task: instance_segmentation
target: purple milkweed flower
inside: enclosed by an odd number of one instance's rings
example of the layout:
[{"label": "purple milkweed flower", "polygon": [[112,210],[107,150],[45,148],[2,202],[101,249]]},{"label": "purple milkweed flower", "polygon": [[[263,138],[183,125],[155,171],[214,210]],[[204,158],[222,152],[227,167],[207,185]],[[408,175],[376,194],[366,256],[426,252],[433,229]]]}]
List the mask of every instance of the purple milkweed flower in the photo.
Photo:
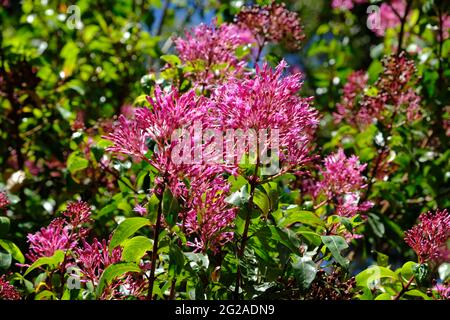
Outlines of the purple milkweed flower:
[{"label": "purple milkweed flower", "polygon": [[430,212],[424,213],[419,216],[419,223],[414,226],[405,233],[405,241],[416,253],[421,263],[438,260],[444,256],[444,257],[448,258],[449,253],[448,252],[447,244],[450,234],[450,215],[446,209],[440,211],[438,208],[434,213]]},{"label": "purple milkweed flower", "polygon": [[338,9],[342,9],[351,10],[354,6],[356,4],[360,4],[365,3],[368,1],[366,0],[333,0],[332,3],[332,8]]},{"label": "purple milkweed flower", "polygon": [[49,257],[53,255],[56,250],[64,250],[73,249],[77,245],[77,241],[72,238],[69,233],[69,226],[65,225],[65,220],[58,218],[52,221],[46,228],[42,228],[36,233],[27,235],[28,242],[30,243],[29,252],[26,257],[33,262],[41,257]]},{"label": "purple milkweed flower", "polygon": [[282,78],[282,73],[286,66],[286,62],[282,61],[274,70],[266,64],[261,68],[257,67],[255,76],[242,79],[232,79],[225,85],[219,86],[214,92],[212,98],[216,107],[211,112],[211,121],[224,131],[228,129],[241,130],[245,132],[249,130],[265,130],[279,133],[274,137],[271,133],[267,139],[267,145],[274,145],[276,137],[279,148],[279,157],[282,162],[292,164],[301,164],[309,160],[310,143],[318,123],[318,112],[311,107],[311,98],[302,98],[297,95],[301,87],[300,74],[289,75]]},{"label": "purple milkweed flower", "polygon": [[405,16],[405,11],[407,6],[405,0],[389,0],[382,3],[380,7],[380,19],[379,17],[380,24],[379,28],[374,29],[375,34],[378,36],[384,36],[386,29],[390,28],[394,28],[399,25],[400,25],[401,21],[401,17]]},{"label": "purple milkweed flower", "polygon": [[136,205],[133,210],[133,211],[138,213],[139,215],[144,216],[147,214],[147,209],[143,206],[140,204],[136,204]]},{"label": "purple milkweed flower", "polygon": [[94,285],[97,285],[100,278],[105,268],[112,264],[120,261],[121,257],[121,247],[114,248],[112,252],[109,251],[109,242],[104,239],[101,242],[95,239],[90,244],[83,239],[82,241],[82,245],[74,250],[76,257],[76,262],[82,274],[83,281],[92,281]]},{"label": "purple milkweed flower", "polygon": [[190,73],[197,84],[204,85],[213,84],[224,78],[234,75],[242,74],[246,63],[245,56],[240,58],[236,57],[236,50],[241,46],[250,44],[252,41],[252,35],[245,29],[241,28],[234,24],[229,24],[225,23],[218,26],[215,20],[211,25],[201,24],[190,31],[185,33],[185,38],[179,37],[175,39],[175,44],[181,60],[185,63],[189,63],[195,70]]},{"label": "purple milkweed flower", "polygon": [[1,191],[0,194],[0,209],[6,208],[10,203],[9,199],[6,193],[7,192]]},{"label": "purple milkweed flower", "polygon": [[91,221],[91,209],[88,203],[81,201],[71,202],[67,203],[67,209],[63,213],[63,214],[67,219],[68,217],[69,224],[73,226],[75,228],[85,223],[87,223]]},{"label": "purple milkweed flower", "polygon": [[0,300],[20,300],[21,298],[19,293],[14,286],[10,284],[7,280],[5,275],[1,275],[3,276],[0,276]]},{"label": "purple milkweed flower", "polygon": [[298,14],[287,10],[284,3],[273,3],[263,6],[256,5],[249,7],[245,7],[236,15],[236,22],[239,26],[247,28],[253,35],[260,49],[267,41],[284,44],[289,49],[298,49],[300,46],[300,42],[305,38]]}]

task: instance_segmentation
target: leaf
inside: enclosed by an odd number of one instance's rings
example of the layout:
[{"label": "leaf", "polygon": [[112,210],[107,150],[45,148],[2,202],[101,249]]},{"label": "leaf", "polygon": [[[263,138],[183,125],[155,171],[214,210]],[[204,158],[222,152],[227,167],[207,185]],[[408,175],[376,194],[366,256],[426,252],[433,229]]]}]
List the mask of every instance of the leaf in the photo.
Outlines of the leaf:
[{"label": "leaf", "polygon": [[181,61],[178,56],[174,55],[162,55],[160,58],[164,61],[173,66],[176,66],[181,65]]},{"label": "leaf", "polygon": [[138,263],[140,259],[144,256],[146,252],[152,250],[153,241],[146,237],[142,236],[136,236],[136,237],[123,241],[122,261],[133,262]]},{"label": "leaf", "polygon": [[444,263],[440,265],[438,269],[439,276],[442,281],[446,281],[450,276],[450,263]]},{"label": "leaf", "polygon": [[88,167],[89,161],[86,159],[80,156],[78,152],[74,152],[69,155],[69,156],[67,160],[67,168],[71,174],[73,174]]},{"label": "leaf", "polygon": [[0,239],[0,246],[4,248],[5,250],[11,254],[14,259],[23,264],[25,261],[25,259],[20,249],[12,242],[8,240]]},{"label": "leaf", "polygon": [[392,300],[392,296],[388,293],[383,293],[379,295],[373,300]]},{"label": "leaf", "polygon": [[412,261],[409,261],[404,264],[403,265],[401,269],[401,274],[404,279],[409,280],[413,275],[413,271],[414,269],[417,265],[417,263]]},{"label": "leaf", "polygon": [[409,290],[405,292],[405,295],[416,297],[420,297],[424,299],[425,300],[434,300],[431,297],[427,296],[427,294],[419,290],[415,289],[411,290]]},{"label": "leaf", "polygon": [[378,215],[372,213],[368,213],[368,222],[375,234],[376,235],[381,238],[384,235],[385,231],[385,227],[379,216],[376,216]]},{"label": "leaf", "polygon": [[119,262],[121,263],[116,263],[109,266],[104,270],[100,278],[98,286],[96,291],[98,298],[102,294],[104,289],[107,285],[111,284],[113,280],[122,275],[129,272],[141,272],[141,270],[136,264],[127,262]]},{"label": "leaf", "polygon": [[8,233],[10,226],[10,222],[9,218],[1,216],[0,217],[0,236],[4,236]]},{"label": "leaf", "polygon": [[321,226],[325,223],[316,215],[313,212],[309,211],[302,210],[298,207],[294,207],[285,211],[285,216],[278,221],[278,225],[281,227],[288,227],[296,223],[306,224],[312,226]]},{"label": "leaf", "polygon": [[180,211],[180,206],[179,206],[177,198],[173,196],[170,190],[166,189],[164,192],[163,199],[163,208],[164,216],[166,221],[170,226],[174,226],[176,224],[176,220]]},{"label": "leaf", "polygon": [[261,210],[264,216],[268,216],[267,215],[270,209],[270,202],[268,197],[265,193],[258,189],[255,190],[255,194],[253,200],[253,201]]},{"label": "leaf", "polygon": [[111,250],[118,246],[132,235],[141,228],[145,226],[149,226],[150,222],[148,219],[140,217],[135,217],[126,219],[121,223],[119,225],[116,230],[115,230],[110,243],[109,248]]},{"label": "leaf", "polygon": [[6,270],[10,267],[12,260],[12,255],[9,253],[4,253],[0,252],[0,270]]},{"label": "leaf", "polygon": [[28,268],[24,274],[24,276],[25,276],[37,268],[45,265],[49,265],[52,269],[56,268],[61,262],[63,262],[65,254],[62,250],[56,250],[53,255],[54,256],[48,257],[42,257],[37,260]]},{"label": "leaf", "polygon": [[430,269],[427,264],[418,264],[413,267],[412,271],[417,284],[420,286],[424,287],[428,287],[430,283],[430,279],[431,273]]},{"label": "leaf", "polygon": [[35,300],[58,300],[56,294],[48,290],[45,290],[40,292],[35,296]]},{"label": "leaf", "polygon": [[389,263],[389,257],[386,255],[380,252],[374,250],[373,252],[376,253],[377,257],[377,264],[378,266],[387,267]]},{"label": "leaf", "polygon": [[397,280],[398,278],[395,272],[387,268],[378,266],[372,266],[367,269],[361,272],[355,277],[357,284],[358,287],[369,287],[369,288],[373,287],[374,282],[377,282],[379,279],[384,278],[389,278]]},{"label": "leaf", "polygon": [[322,236],[322,241],[325,246],[329,249],[333,256],[336,261],[337,262],[342,266],[347,269],[348,268],[349,262],[346,258],[342,257],[341,253],[340,252],[345,249],[348,248],[348,244],[346,243],[345,239],[339,236]]},{"label": "leaf", "polygon": [[292,268],[293,268],[294,274],[301,289],[303,291],[307,290],[315,278],[317,271],[317,267],[313,260],[311,256],[307,255],[301,257],[293,254],[293,262],[291,262]]},{"label": "leaf", "polygon": [[246,184],[242,186],[240,190],[233,193],[224,200],[228,203],[239,207],[247,203],[250,197],[250,196],[248,192],[248,185]]}]

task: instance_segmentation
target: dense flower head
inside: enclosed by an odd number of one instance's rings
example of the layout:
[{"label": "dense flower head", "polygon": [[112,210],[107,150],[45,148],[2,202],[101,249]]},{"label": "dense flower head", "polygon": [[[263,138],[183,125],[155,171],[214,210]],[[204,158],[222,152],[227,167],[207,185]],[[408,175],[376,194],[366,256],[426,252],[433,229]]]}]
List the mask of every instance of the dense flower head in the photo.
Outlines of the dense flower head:
[{"label": "dense flower head", "polygon": [[446,209],[442,210],[437,209],[436,212],[429,212],[421,214],[419,218],[419,223],[406,232],[405,241],[416,253],[421,263],[429,261],[438,260],[443,257],[448,257],[448,253],[447,242],[450,236],[450,215]]},{"label": "dense flower head", "polygon": [[74,250],[76,257],[76,263],[80,269],[83,281],[92,281],[96,286],[105,268],[112,264],[120,261],[121,257],[121,248],[118,247],[109,252],[109,242],[104,239],[101,242],[96,239],[89,243],[83,239],[82,241],[82,245]]},{"label": "dense flower head", "polygon": [[444,283],[442,284],[436,284],[434,288],[437,292],[438,294],[440,299],[445,300],[450,300],[450,285],[446,284],[448,283]]},{"label": "dense flower head", "polygon": [[368,1],[366,0],[333,0],[332,3],[332,8],[343,9],[349,10],[353,8],[355,4],[360,4],[365,3]]},{"label": "dense flower head", "polygon": [[335,194],[345,194],[361,190],[361,189],[366,187],[366,183],[365,178],[362,174],[366,167],[366,164],[360,164],[359,158],[357,156],[353,155],[347,158],[342,148],[337,151],[337,152],[328,156],[324,160],[324,167],[321,171],[323,179],[320,184],[321,185],[321,189],[331,196]]},{"label": "dense flower head", "polygon": [[221,78],[242,73],[246,62],[236,56],[236,50],[241,46],[250,44],[252,41],[252,35],[246,30],[241,28],[234,24],[229,24],[225,23],[218,26],[215,21],[211,25],[201,24],[197,26],[190,31],[185,33],[185,38],[179,37],[175,39],[176,48],[182,61],[192,64],[197,71],[193,71],[192,75],[197,84],[212,84],[216,82]]},{"label": "dense flower head", "polygon": [[277,137],[280,151],[280,160],[293,164],[302,164],[308,159],[309,145],[318,123],[318,112],[311,107],[311,98],[302,98],[297,95],[301,87],[300,74],[289,75],[282,78],[282,73],[286,66],[286,62],[282,61],[274,70],[266,64],[261,68],[257,67],[255,76],[246,78],[242,80],[232,79],[225,85],[218,87],[212,95],[216,107],[212,111],[212,121],[223,130],[230,129],[246,131],[253,130],[257,132],[261,130],[267,130],[267,145],[272,145]]},{"label": "dense flower head", "polygon": [[6,208],[8,206],[10,202],[8,197],[6,193],[7,192],[1,191],[0,192],[0,209]]},{"label": "dense flower head", "polygon": [[346,119],[350,124],[355,124],[355,111],[357,111],[359,107],[358,104],[359,100],[364,96],[364,91],[367,85],[368,79],[368,75],[366,72],[359,70],[361,71],[355,71],[350,74],[347,79],[347,83],[344,85],[342,98],[340,103],[336,104],[337,111],[334,115],[335,121],[338,122],[342,121],[342,119]]},{"label": "dense flower head", "polygon": [[74,248],[78,242],[69,236],[69,228],[64,220],[65,219],[57,218],[52,221],[46,228],[42,228],[34,234],[28,234],[27,238],[29,243],[29,253],[25,255],[29,260],[34,261],[41,257],[49,257],[53,255],[56,250],[65,250]]},{"label": "dense flower head", "polygon": [[[414,61],[407,59],[404,52],[399,55],[391,55],[383,59],[383,71],[380,75],[376,83],[371,87],[367,85],[367,74],[361,71],[355,72],[350,75],[347,83],[344,87],[344,93],[340,103],[337,104],[337,111],[334,115],[336,123],[345,119],[349,124],[361,126],[365,126],[377,121],[392,121],[391,116],[399,115],[405,113],[407,121],[413,121],[420,118],[420,107],[421,99],[414,88],[417,78]],[[390,110],[390,116],[386,117],[387,110]]]},{"label": "dense flower head", "polygon": [[193,236],[195,239],[187,244],[195,248],[195,250],[202,251],[209,249],[216,251],[227,242],[231,241],[234,233],[229,231],[233,223],[238,208],[233,208],[224,200],[229,192],[229,185],[218,170],[208,168],[204,168],[202,172],[198,172],[191,176],[190,186],[191,191],[187,199],[189,210],[182,216],[183,220],[182,224],[187,234]]},{"label": "dense flower head", "polygon": [[0,275],[0,300],[20,300],[21,298],[19,293],[14,286],[10,284],[8,280],[6,279],[6,275],[2,275],[1,277]]},{"label": "dense flower head", "polygon": [[362,190],[367,186],[365,177],[363,176],[363,172],[366,168],[366,164],[361,164],[358,157],[354,155],[347,157],[341,148],[337,152],[328,156],[324,160],[324,167],[320,169],[322,178],[317,184],[313,196],[317,197],[324,194],[328,202],[333,202],[336,207],[336,213],[341,216],[351,217],[360,212],[364,212],[370,209],[374,205],[369,201],[365,201],[361,203],[360,199]]},{"label": "dense flower head", "polygon": [[263,46],[266,41],[282,43],[289,49],[297,49],[300,47],[300,43],[305,37],[301,23],[297,13],[287,10],[284,3],[273,3],[263,6],[256,5],[249,7],[245,7],[237,14],[236,19],[237,24],[250,30],[255,38],[259,46]]},{"label": "dense flower head", "polygon": [[62,214],[67,218],[69,222],[74,228],[78,227],[83,224],[87,223],[91,221],[91,209],[88,203],[80,200],[75,202],[69,202],[67,205],[67,209]]},{"label": "dense flower head", "polygon": [[[150,140],[156,143],[160,154],[170,145],[170,140],[173,133],[184,126],[192,123],[203,116],[202,107],[202,98],[196,96],[195,91],[191,90],[182,95],[175,89],[168,92],[163,92],[158,85],[154,91],[155,98],[147,97],[152,108],[136,108],[134,119],[127,119],[123,116],[119,116],[119,121],[116,125],[114,131],[104,138],[112,141],[114,145],[106,149],[113,152],[125,154],[133,156],[140,160],[146,159],[145,155],[148,150],[147,142]],[[155,164],[161,162],[155,160]]]}]

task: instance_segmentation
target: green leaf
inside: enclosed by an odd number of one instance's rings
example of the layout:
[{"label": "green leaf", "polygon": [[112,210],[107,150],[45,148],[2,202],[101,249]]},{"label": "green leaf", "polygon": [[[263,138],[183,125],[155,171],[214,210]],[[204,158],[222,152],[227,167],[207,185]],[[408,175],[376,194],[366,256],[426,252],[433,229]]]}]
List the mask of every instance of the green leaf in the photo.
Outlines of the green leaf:
[{"label": "green leaf", "polygon": [[248,203],[250,196],[248,192],[248,184],[246,184],[242,186],[240,190],[233,193],[225,199],[226,202],[233,205],[238,206],[238,207]]},{"label": "green leaf", "polygon": [[420,286],[424,287],[428,287],[430,283],[431,278],[430,280],[431,272],[429,266],[426,264],[418,264],[413,267],[412,271],[417,284]]},{"label": "green leaf", "polygon": [[122,262],[114,264],[107,267],[103,272],[99,281],[96,293],[98,298],[100,296],[107,285],[111,284],[113,280],[120,276],[124,275],[125,273],[132,272],[141,272],[141,270],[136,264],[127,262]]},{"label": "green leaf", "polygon": [[89,161],[86,159],[80,156],[78,152],[74,152],[69,155],[69,156],[67,160],[67,168],[71,174],[73,174],[88,167]]},{"label": "green leaf", "polygon": [[138,263],[140,259],[144,256],[146,252],[152,250],[153,241],[146,237],[142,236],[138,236],[124,241],[123,244],[122,260],[128,262],[133,262]]},{"label": "green leaf", "polygon": [[412,261],[409,261],[404,264],[403,265],[401,269],[401,274],[404,279],[409,280],[413,275],[413,271],[414,269],[417,265],[417,263]]},{"label": "green leaf", "polygon": [[286,210],[285,212],[285,216],[278,221],[278,225],[281,227],[289,227],[295,223],[299,223],[308,225],[313,226],[320,226],[324,225],[324,221],[323,221],[316,215],[313,212],[309,211],[302,210],[298,207],[294,207]]},{"label": "green leaf", "polygon": [[164,61],[173,66],[176,66],[181,65],[181,61],[178,56],[174,55],[162,55],[160,58]]},{"label": "green leaf", "polygon": [[293,254],[293,260],[291,263],[297,282],[302,291],[307,290],[315,278],[317,271],[317,267],[310,255],[305,255],[301,257]]},{"label": "green leaf", "polygon": [[339,236],[322,236],[322,241],[325,246],[329,249],[332,254],[334,258],[339,264],[345,268],[348,268],[349,262],[346,258],[342,257],[341,253],[340,252],[345,249],[348,248],[348,244],[346,243],[345,239]]},{"label": "green leaf", "polygon": [[10,267],[12,260],[12,255],[9,253],[4,253],[0,252],[0,270],[6,270]]},{"label": "green leaf", "polygon": [[126,219],[121,223],[119,225],[115,231],[113,235],[109,247],[111,251],[122,243],[142,227],[151,225],[148,219],[140,217],[134,217]]},{"label": "green leaf", "polygon": [[4,248],[5,250],[11,254],[14,259],[23,264],[25,261],[25,259],[20,249],[12,242],[8,240],[0,239],[0,246]]},{"label": "green leaf", "polygon": [[35,296],[35,300],[58,300],[56,294],[48,290],[45,290],[40,292]]},{"label": "green leaf", "polygon": [[63,262],[65,254],[62,250],[56,250],[53,255],[54,256],[48,257],[42,257],[37,260],[28,268],[24,274],[25,277],[28,274],[32,271],[39,267],[46,265],[51,266],[49,267],[53,269],[55,268],[62,262]]},{"label": "green leaf", "polygon": [[377,265],[384,267],[387,267],[389,263],[389,257],[386,255],[382,253],[377,251],[373,251],[377,256]]},{"label": "green leaf", "polygon": [[388,293],[383,293],[379,295],[373,300],[392,300],[392,296]]},{"label": "green leaf", "polygon": [[379,279],[384,278],[390,278],[395,280],[399,280],[395,272],[385,267],[376,266],[372,266],[367,269],[361,272],[355,277],[358,287],[367,287],[371,288]]},{"label": "green leaf", "polygon": [[264,216],[267,216],[268,212],[269,214],[270,206],[270,202],[268,197],[265,193],[258,189],[256,189],[253,201],[261,210]]},{"label": "green leaf", "polygon": [[164,192],[163,199],[163,208],[164,216],[166,221],[170,226],[174,226],[176,223],[177,218],[180,211],[180,206],[179,206],[177,198],[173,196],[170,190],[166,188]]},{"label": "green leaf", "polygon": [[439,276],[442,281],[446,281],[450,276],[450,263],[444,263],[440,265],[438,269]]},{"label": "green leaf", "polygon": [[2,216],[0,216],[0,236],[4,236],[8,233],[10,226],[10,222],[9,218]]},{"label": "green leaf", "polygon": [[376,235],[381,238],[384,235],[385,231],[385,227],[379,216],[375,215],[377,214],[369,213],[368,216],[368,222],[375,234]]},{"label": "green leaf", "polygon": [[427,296],[427,294],[419,290],[415,289],[411,290],[409,290],[405,292],[405,295],[416,297],[420,297],[424,299],[425,300],[434,300],[431,297]]}]

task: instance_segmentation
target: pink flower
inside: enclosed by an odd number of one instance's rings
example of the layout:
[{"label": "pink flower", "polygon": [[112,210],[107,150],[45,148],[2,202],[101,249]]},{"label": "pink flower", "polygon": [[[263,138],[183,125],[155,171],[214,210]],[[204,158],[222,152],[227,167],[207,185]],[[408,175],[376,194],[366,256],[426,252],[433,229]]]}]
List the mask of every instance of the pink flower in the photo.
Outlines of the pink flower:
[{"label": "pink flower", "polygon": [[450,286],[447,284],[436,284],[434,288],[437,292],[442,300],[450,300]]},{"label": "pink flower", "polygon": [[185,39],[180,37],[175,39],[176,48],[182,61],[193,65],[195,70],[191,74],[196,83],[204,85],[207,84],[214,84],[223,78],[242,73],[246,62],[238,58],[235,54],[237,48],[243,45],[249,44],[252,40],[251,34],[247,31],[233,24],[225,24],[217,25],[215,20],[212,25],[201,24],[185,34]]},{"label": "pink flower", "polygon": [[351,157],[347,158],[343,150],[339,149],[337,153],[329,155],[324,161],[324,167],[321,171],[323,179],[321,181],[321,190],[323,191],[331,197],[334,195],[339,195],[357,192],[366,187],[365,177],[361,174],[366,169],[366,164],[360,164],[358,156],[352,155]]},{"label": "pink flower", "polygon": [[0,209],[6,208],[10,203],[9,199],[6,193],[7,192],[1,191],[0,194]]},{"label": "pink flower", "polygon": [[1,277],[0,275],[0,300],[20,300],[21,298],[19,293],[14,286],[9,283],[6,279],[6,275],[2,275]]},{"label": "pink flower", "polygon": [[366,164],[360,164],[358,156],[352,155],[348,159],[341,148],[337,153],[329,155],[324,161],[324,167],[321,171],[322,179],[318,184],[314,196],[317,197],[322,194],[326,196],[328,201],[334,202],[336,209],[336,213],[341,216],[351,217],[360,212],[364,212],[370,209],[373,205],[370,201],[360,202],[360,196],[362,189],[366,188],[366,180],[362,173],[366,169]]},{"label": "pink flower", "polygon": [[365,3],[368,1],[366,0],[333,0],[332,3],[332,8],[345,10],[351,10],[354,6],[354,4],[358,4]]},{"label": "pink flower", "polygon": [[[384,58],[382,62],[384,69],[379,78],[372,88],[367,86],[367,74],[361,71],[355,72],[350,75],[347,83],[344,87],[344,93],[340,103],[337,104],[337,111],[334,115],[336,123],[345,119],[348,124],[364,127],[376,121],[390,121],[386,125],[391,126],[392,116],[405,114],[407,121],[411,122],[421,117],[420,107],[421,99],[414,88],[417,80],[415,65],[413,61],[407,59],[403,51],[399,56],[394,55]],[[392,113],[386,117],[386,110],[388,105],[393,107]],[[366,92],[366,88],[370,88],[372,93]]]},{"label": "pink flower", "polygon": [[133,211],[138,213],[139,215],[144,216],[147,214],[147,209],[143,206],[141,204],[137,204],[134,208]]},{"label": "pink flower", "polygon": [[228,83],[217,88],[213,94],[214,108],[211,112],[211,122],[223,131],[230,129],[246,131],[253,130],[258,134],[260,130],[266,130],[266,147],[279,144],[279,156],[281,161],[291,164],[301,164],[309,160],[310,143],[318,123],[318,112],[310,106],[311,98],[302,98],[297,95],[301,87],[300,74],[290,75],[282,78],[282,73],[286,66],[286,62],[282,61],[274,71],[266,63],[262,68],[256,67],[256,75],[252,78],[248,77],[242,80],[230,79]]},{"label": "pink flower", "polygon": [[300,42],[305,38],[298,14],[287,10],[284,3],[273,3],[263,6],[256,5],[249,7],[245,7],[237,14],[236,19],[238,25],[246,28],[251,31],[260,49],[268,41],[278,43],[282,43],[289,49],[298,49],[300,46]]},{"label": "pink flower", "polygon": [[368,74],[363,71],[354,71],[348,76],[347,82],[344,86],[343,90],[343,94],[341,102],[337,104],[337,111],[334,116],[336,122],[341,122],[344,118],[348,122],[355,125],[357,121],[356,116],[358,108],[358,104],[361,99],[364,95],[364,90],[367,84],[368,80]]},{"label": "pink flower", "polygon": [[[442,17],[442,36],[443,40],[445,40],[449,38],[450,22],[450,15],[444,14]],[[440,42],[441,36],[438,30],[438,39]]]},{"label": "pink flower", "polygon": [[67,209],[63,213],[64,216],[69,219],[69,224],[70,224],[75,228],[80,226],[91,221],[90,214],[91,216],[91,209],[89,205],[89,204],[80,200],[76,202],[69,202],[67,205]]},{"label": "pink flower", "polygon": [[190,185],[191,191],[188,197],[188,210],[186,214],[182,214],[182,226],[186,233],[195,239],[187,244],[199,251],[205,251],[209,248],[216,252],[227,242],[231,241],[233,237],[233,232],[230,232],[237,210],[224,201],[229,192],[230,187],[218,171],[210,168],[206,168],[201,172],[196,172],[195,176],[191,176]]},{"label": "pink flower", "polygon": [[434,213],[430,212],[421,214],[419,218],[420,222],[405,233],[405,241],[416,253],[421,263],[438,259],[444,255],[448,255],[446,244],[450,235],[450,215],[446,209],[440,211],[439,209]]},{"label": "pink flower", "polygon": [[113,146],[107,148],[107,152],[108,151],[125,154],[135,157],[139,159],[145,159],[145,155],[147,151],[146,138],[147,140],[148,134],[143,130],[145,129],[140,128],[137,122],[133,120],[129,120],[124,116],[120,114],[118,122],[115,127],[113,132],[104,138],[108,139],[114,142]]},{"label": "pink flower", "polygon": [[77,247],[74,251],[76,255],[76,262],[82,274],[83,281],[91,281],[96,286],[105,268],[112,264],[120,261],[121,257],[121,247],[114,248],[112,252],[109,252],[109,241],[103,240],[101,242],[95,239],[90,244],[83,239],[81,247]]},{"label": "pink flower", "polygon": [[41,257],[49,257],[53,255],[56,250],[65,250],[74,248],[78,242],[69,236],[69,227],[65,225],[65,220],[58,218],[52,221],[46,228],[42,228],[36,233],[27,235],[28,242],[30,242],[29,253],[25,256],[33,262]]},{"label": "pink flower", "polygon": [[380,24],[379,28],[375,28],[374,31],[378,36],[384,36],[386,29],[390,28],[394,28],[399,25],[400,25],[401,21],[400,17],[402,17],[405,15],[406,5],[406,0],[388,0],[387,2],[383,2],[380,7],[380,19],[379,17]]}]

